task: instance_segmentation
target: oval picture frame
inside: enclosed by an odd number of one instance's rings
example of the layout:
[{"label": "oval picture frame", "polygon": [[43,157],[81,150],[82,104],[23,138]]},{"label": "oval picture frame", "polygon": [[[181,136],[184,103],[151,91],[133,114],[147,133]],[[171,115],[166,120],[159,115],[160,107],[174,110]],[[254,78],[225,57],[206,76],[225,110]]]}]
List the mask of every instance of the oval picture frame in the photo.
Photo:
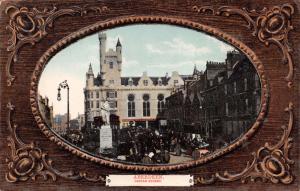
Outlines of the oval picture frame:
[{"label": "oval picture frame", "polygon": [[[180,19],[172,17],[156,16],[131,16],[127,17],[119,17],[112,19],[98,22],[74,32],[58,41],[47,50],[42,56],[37,63],[31,78],[30,99],[31,109],[38,126],[46,137],[71,153],[90,161],[116,168],[126,170],[149,171],[167,171],[184,169],[204,164],[221,156],[237,148],[247,141],[253,136],[264,120],[268,109],[268,102],[269,98],[268,85],[263,65],[254,52],[242,42],[216,28],[198,23],[185,19]],[[199,32],[202,32],[222,40],[234,46],[246,55],[254,66],[259,76],[261,84],[261,104],[260,111],[256,120],[250,129],[237,140],[227,146],[204,157],[202,157],[196,160],[188,161],[176,164],[161,164],[157,165],[149,164],[135,164],[124,162],[119,162],[96,156],[66,142],[47,127],[40,112],[38,104],[38,83],[44,69],[48,62],[56,53],[77,40],[87,36],[96,32],[121,26],[135,24],[150,24],[148,23],[175,25],[181,27],[190,28]]]}]

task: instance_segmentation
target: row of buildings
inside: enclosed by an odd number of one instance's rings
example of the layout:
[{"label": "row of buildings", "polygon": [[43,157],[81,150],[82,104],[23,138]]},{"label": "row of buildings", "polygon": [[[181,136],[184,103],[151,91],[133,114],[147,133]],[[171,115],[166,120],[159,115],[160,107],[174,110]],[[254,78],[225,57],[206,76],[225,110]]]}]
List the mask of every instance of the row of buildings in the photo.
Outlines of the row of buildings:
[{"label": "row of buildings", "polygon": [[[46,123],[58,134],[63,136],[67,134],[68,120],[67,113],[63,114],[53,114],[53,106],[49,104],[49,98],[45,96],[46,97],[39,95],[39,107],[40,111],[44,118]],[[85,118],[84,114],[78,114],[77,118],[72,119],[70,114],[69,118],[71,119],[70,121],[70,129],[73,130],[81,131],[81,130],[85,125]]]},{"label": "row of buildings", "polygon": [[258,75],[254,67],[246,56],[237,51],[232,51],[227,53],[227,57],[225,61],[220,63],[211,61],[207,62],[205,71],[199,71],[195,68],[193,73],[194,79],[185,82],[184,87],[178,90],[170,96],[166,98],[166,109],[163,117],[168,120],[169,126],[180,132],[201,134],[215,148],[226,145],[241,135],[248,130],[256,119],[260,109],[260,99],[261,89]]},{"label": "row of buildings", "polygon": [[[170,130],[188,136],[195,134],[201,135],[210,146],[216,149],[229,143],[244,133],[251,126],[260,110],[260,98],[261,90],[259,78],[255,68],[245,55],[236,50],[228,52],[225,62],[218,62],[208,61],[204,71],[200,71],[195,67],[192,75],[181,75],[175,71],[170,75],[158,76],[149,76],[146,71],[140,76],[122,76],[122,46],[119,40],[116,45],[115,50],[111,49],[106,50],[106,41],[107,37],[105,33],[99,33],[100,72],[95,76],[91,63],[86,74],[86,84],[84,88],[84,114],[80,115],[75,119],[70,120],[70,128],[80,130],[85,126],[84,133],[88,129],[94,129],[101,115],[102,106],[104,102],[109,102],[109,112],[118,118],[120,128],[132,126],[132,121],[135,125],[147,128],[152,127],[156,128],[158,120],[162,119],[167,122],[165,127]],[[62,135],[66,134],[66,115],[57,115],[51,118],[51,111],[46,111],[45,107],[41,107],[47,114],[53,129]],[[48,102],[40,98],[41,102]]]}]

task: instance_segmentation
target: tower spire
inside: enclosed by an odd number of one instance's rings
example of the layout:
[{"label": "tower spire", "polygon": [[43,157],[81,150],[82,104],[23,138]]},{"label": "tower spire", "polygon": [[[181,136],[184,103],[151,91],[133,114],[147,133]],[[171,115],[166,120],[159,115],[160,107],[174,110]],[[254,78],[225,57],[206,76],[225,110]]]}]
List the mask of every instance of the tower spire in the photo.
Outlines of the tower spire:
[{"label": "tower spire", "polygon": [[116,45],[116,47],[121,47],[122,46],[120,42],[119,37]]},{"label": "tower spire", "polygon": [[91,63],[89,65],[88,74],[93,74],[93,71]]}]

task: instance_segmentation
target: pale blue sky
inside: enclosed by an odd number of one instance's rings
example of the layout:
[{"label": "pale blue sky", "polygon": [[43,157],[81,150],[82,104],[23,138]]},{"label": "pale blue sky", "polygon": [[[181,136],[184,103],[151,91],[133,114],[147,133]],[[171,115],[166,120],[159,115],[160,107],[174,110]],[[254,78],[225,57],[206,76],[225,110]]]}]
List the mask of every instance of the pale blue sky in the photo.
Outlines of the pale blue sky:
[{"label": "pale blue sky", "polygon": [[[148,24],[149,25],[142,24],[140,25],[131,25],[112,29],[105,31],[107,35],[107,49],[114,48],[119,37],[122,45],[123,60],[122,69],[122,76],[140,76],[143,71],[147,71],[148,75],[155,76],[164,76],[167,71],[170,75],[173,71],[177,71],[181,74],[191,74],[196,63],[198,69],[205,70],[206,61],[217,61],[221,62],[225,60],[227,51],[231,50],[234,48],[204,33],[185,28],[170,25]],[[99,46],[98,35],[94,34],[79,40],[56,54],[48,63],[42,75],[39,86],[39,91],[42,96],[47,95],[54,106],[54,113],[66,113],[66,108],[65,101],[56,102],[57,87],[60,82],[64,80],[68,80],[70,87],[70,100],[71,104],[70,109],[72,117],[76,117],[77,113],[83,113],[83,90],[85,83],[85,74],[88,69],[89,63],[92,63],[94,73],[96,76],[100,69],[99,62]]]}]

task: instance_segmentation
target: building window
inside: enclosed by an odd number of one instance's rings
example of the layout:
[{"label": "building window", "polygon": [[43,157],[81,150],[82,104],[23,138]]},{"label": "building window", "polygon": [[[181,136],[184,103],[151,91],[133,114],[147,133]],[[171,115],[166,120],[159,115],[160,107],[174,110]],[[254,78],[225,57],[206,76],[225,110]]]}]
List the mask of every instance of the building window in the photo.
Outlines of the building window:
[{"label": "building window", "polygon": [[259,82],[260,84],[259,79],[259,78],[257,74],[255,74],[255,88],[258,89],[259,87]]},{"label": "building window", "polygon": [[89,92],[86,92],[87,98],[90,98],[90,96]]},{"label": "building window", "polygon": [[257,97],[256,100],[256,109],[255,107],[256,111],[255,110],[256,114],[258,114],[260,110],[260,104],[261,104],[260,100],[261,102],[260,97]]},{"label": "building window", "polygon": [[95,107],[94,106],[93,101],[91,101],[90,104],[91,104],[91,108]]},{"label": "building window", "polygon": [[143,82],[144,86],[148,86],[148,80],[143,80]]},{"label": "building window", "polygon": [[213,86],[213,80],[209,80],[209,86]]},{"label": "building window", "polygon": [[109,80],[109,84],[114,84],[114,80]]},{"label": "building window", "polygon": [[117,92],[115,91],[108,91],[107,94],[107,98],[116,98],[117,96]]},{"label": "building window", "polygon": [[248,98],[246,98],[245,101],[245,112],[248,112],[248,108],[249,104]]},{"label": "building window", "polygon": [[99,92],[97,90],[96,94],[96,98],[99,98]]},{"label": "building window", "polygon": [[158,81],[158,85],[161,86],[162,86],[162,80],[160,78]]},{"label": "building window", "polygon": [[235,81],[233,85],[234,85],[234,93],[237,93],[237,85]]},{"label": "building window", "polygon": [[128,117],[135,117],[135,104],[134,100],[135,98],[133,94],[129,94],[128,97]]},{"label": "building window", "polygon": [[91,91],[90,94],[91,94],[90,97],[93,98],[93,91]]},{"label": "building window", "polygon": [[163,94],[158,94],[158,98],[157,96],[158,102],[158,113],[162,113],[163,112],[165,107],[164,96]]},{"label": "building window", "polygon": [[96,107],[99,108],[100,106],[99,101],[96,102]]},{"label": "building window", "polygon": [[227,84],[225,84],[224,87],[224,92],[226,96],[227,94]]},{"label": "building window", "polygon": [[244,90],[247,91],[248,89],[248,85],[247,78],[245,78],[244,81]]},{"label": "building window", "polygon": [[113,62],[110,62],[109,65],[110,69],[113,69]]},{"label": "building window", "polygon": [[128,83],[130,87],[131,86],[133,85],[133,80],[131,79],[130,78]]},{"label": "building window", "polygon": [[90,108],[90,104],[88,100],[86,103],[87,110],[88,109]]},{"label": "building window", "polygon": [[225,103],[226,116],[230,115],[229,114],[229,111],[228,102]]},{"label": "building window", "polygon": [[174,85],[178,84],[178,80],[174,80]]},{"label": "building window", "polygon": [[149,98],[150,100],[149,94],[144,94],[143,97],[143,116],[150,116],[150,105]]}]

